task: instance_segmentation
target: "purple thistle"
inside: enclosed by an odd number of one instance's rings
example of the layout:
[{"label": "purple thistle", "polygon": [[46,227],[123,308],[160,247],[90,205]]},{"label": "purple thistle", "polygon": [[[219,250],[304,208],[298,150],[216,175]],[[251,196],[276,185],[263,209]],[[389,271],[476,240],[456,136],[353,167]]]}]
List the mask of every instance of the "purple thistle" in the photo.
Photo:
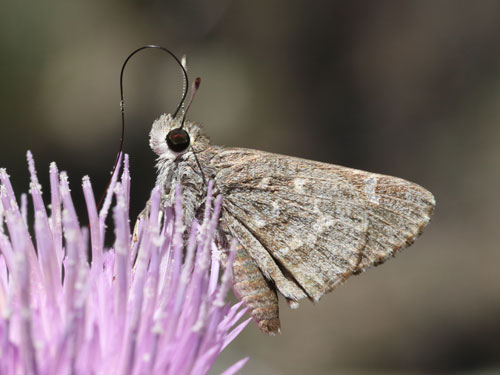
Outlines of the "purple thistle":
[{"label": "purple thistle", "polygon": [[[120,182],[116,170],[102,209],[98,212],[89,177],[83,177],[83,191],[88,211],[89,227],[82,227],[74,208],[66,172],[59,173],[54,162],[50,167],[50,217],[46,210],[32,155],[28,151],[28,164],[31,177],[30,190],[34,212],[34,243],[28,231],[27,197],[22,195],[20,209],[5,169],[0,169],[0,374],[207,374],[220,353],[247,325],[250,318],[238,324],[246,310],[240,302],[232,306],[224,301],[231,283],[234,243],[227,256],[224,271],[220,271],[219,250],[215,245],[214,238],[221,207],[221,197],[212,198],[212,184],[209,184],[204,221],[192,223],[185,251],[180,186],[176,189],[177,197],[174,209],[161,207],[159,187],[153,189],[149,214],[141,220],[132,235],[129,224],[130,179],[127,154],[124,159],[124,169]],[[115,226],[115,243],[112,249],[104,249],[105,221],[111,207]],[[222,375],[236,374],[249,358],[244,358],[227,369]],[[112,208],[113,194],[117,203]],[[90,251],[92,262],[86,258]]]}]

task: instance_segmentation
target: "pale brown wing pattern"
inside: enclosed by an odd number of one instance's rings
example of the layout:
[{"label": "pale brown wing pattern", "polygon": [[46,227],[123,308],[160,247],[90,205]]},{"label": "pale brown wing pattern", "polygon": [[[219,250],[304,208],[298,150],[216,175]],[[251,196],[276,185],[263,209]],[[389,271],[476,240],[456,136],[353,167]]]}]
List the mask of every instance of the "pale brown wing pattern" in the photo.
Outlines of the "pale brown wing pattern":
[{"label": "pale brown wing pattern", "polygon": [[216,186],[223,195],[223,220],[230,231],[248,251],[266,277],[272,279],[279,291],[287,297],[296,300],[307,296],[316,301],[324,294],[351,275],[384,261],[399,250],[410,245],[430,219],[435,202],[431,193],[417,185],[401,179],[328,164],[251,150],[233,148],[220,150],[210,163],[216,171]]}]

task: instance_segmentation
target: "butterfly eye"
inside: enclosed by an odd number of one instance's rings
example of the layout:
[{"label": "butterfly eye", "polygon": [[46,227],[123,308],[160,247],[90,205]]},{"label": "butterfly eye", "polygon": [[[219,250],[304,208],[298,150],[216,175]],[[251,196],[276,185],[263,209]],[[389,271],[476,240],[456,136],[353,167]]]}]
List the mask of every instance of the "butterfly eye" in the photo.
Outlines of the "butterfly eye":
[{"label": "butterfly eye", "polygon": [[175,152],[180,152],[184,151],[189,147],[190,143],[190,138],[188,133],[183,129],[174,129],[169,132],[166,137],[166,141],[169,148],[170,149]]}]

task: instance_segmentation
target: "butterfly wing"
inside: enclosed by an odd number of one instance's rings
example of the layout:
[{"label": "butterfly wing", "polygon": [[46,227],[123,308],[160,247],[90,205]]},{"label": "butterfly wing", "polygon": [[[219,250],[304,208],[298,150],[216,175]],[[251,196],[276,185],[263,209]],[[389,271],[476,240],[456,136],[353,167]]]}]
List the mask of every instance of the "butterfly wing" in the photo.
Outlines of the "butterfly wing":
[{"label": "butterfly wing", "polygon": [[232,236],[236,237],[267,278],[273,281],[279,291],[289,299],[294,300],[307,297],[315,301],[349,277],[384,261],[412,243],[429,221],[435,204],[434,196],[422,187],[399,178],[381,175],[334,165],[247,149],[225,148],[216,153],[210,164],[216,172],[215,185],[224,197],[222,221]]}]

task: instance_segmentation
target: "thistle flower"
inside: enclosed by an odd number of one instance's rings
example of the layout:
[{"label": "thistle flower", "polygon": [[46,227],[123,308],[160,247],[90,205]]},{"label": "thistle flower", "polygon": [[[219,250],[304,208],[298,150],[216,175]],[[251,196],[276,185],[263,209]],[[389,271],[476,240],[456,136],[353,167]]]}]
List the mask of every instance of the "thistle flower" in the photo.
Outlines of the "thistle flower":
[{"label": "thistle flower", "polygon": [[[233,305],[224,302],[230,283],[234,251],[229,251],[224,272],[220,270],[219,255],[214,239],[221,203],[220,197],[216,197],[213,207],[212,186],[208,189],[205,220],[200,223],[194,221],[186,237],[183,226],[180,187],[174,208],[162,208],[159,188],[155,187],[152,193],[150,214],[138,223],[136,235],[132,235],[129,225],[130,180],[127,155],[120,182],[115,172],[102,209],[98,213],[89,178],[83,177],[83,190],[90,223],[88,227],[81,227],[72,200],[67,175],[59,171],[53,162],[50,167],[50,217],[45,207],[32,156],[28,151],[28,163],[31,177],[30,190],[34,211],[34,243],[28,230],[27,197],[23,194],[19,209],[9,177],[3,168],[0,173],[0,374],[206,374],[221,351],[241,332],[249,320],[236,325],[246,311],[240,303]],[[117,201],[112,210],[115,228],[115,243],[112,249],[104,249],[105,221],[115,195]],[[225,370],[224,375],[235,374],[249,358],[244,358]],[[184,238],[189,238],[184,252]],[[91,261],[86,257],[90,250]]]}]

